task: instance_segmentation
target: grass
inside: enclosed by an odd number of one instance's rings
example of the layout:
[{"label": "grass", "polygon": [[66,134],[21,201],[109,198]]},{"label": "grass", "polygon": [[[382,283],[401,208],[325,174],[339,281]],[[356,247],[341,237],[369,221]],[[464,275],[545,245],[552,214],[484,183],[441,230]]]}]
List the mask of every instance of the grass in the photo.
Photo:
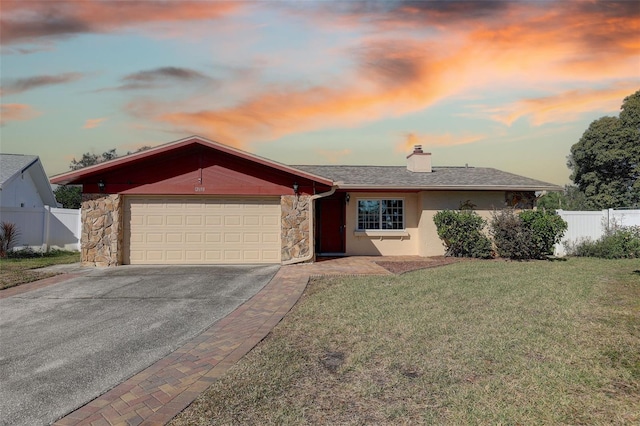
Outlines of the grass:
[{"label": "grass", "polygon": [[640,423],[640,267],[637,261],[573,258],[565,262],[514,262],[494,261],[466,262],[397,276],[324,278],[314,281],[296,307],[269,336],[173,421],[171,425],[222,424],[628,424]]},{"label": "grass", "polygon": [[34,269],[59,264],[75,263],[80,261],[80,252],[58,251],[52,251],[47,253],[34,255],[30,255],[26,257],[19,257],[4,258],[0,259],[0,290],[12,287],[56,275],[56,273],[45,273],[32,270]]}]

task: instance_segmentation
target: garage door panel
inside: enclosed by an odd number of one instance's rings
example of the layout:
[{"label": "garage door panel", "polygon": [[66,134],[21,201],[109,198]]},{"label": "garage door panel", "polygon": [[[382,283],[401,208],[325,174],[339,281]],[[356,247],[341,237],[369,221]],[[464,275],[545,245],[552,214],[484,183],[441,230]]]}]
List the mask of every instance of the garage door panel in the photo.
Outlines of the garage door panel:
[{"label": "garage door panel", "polygon": [[205,236],[205,242],[208,243],[218,243],[222,242],[222,234],[220,233],[206,233]]},{"label": "garage door panel", "polygon": [[132,215],[130,221],[131,225],[140,225],[144,224],[144,217],[143,217],[139,215]]},{"label": "garage door panel", "polygon": [[261,254],[263,260],[272,262],[276,263],[280,261],[280,250],[263,250],[262,249]]},{"label": "garage door panel", "polygon": [[166,216],[166,225],[169,226],[182,226],[183,224],[183,217],[178,215],[172,214]]},{"label": "garage door panel", "polygon": [[216,263],[219,263],[222,259],[222,254],[220,250],[206,250],[205,253],[205,261]]},{"label": "garage door panel", "polygon": [[[160,261],[164,260],[163,251],[157,250],[147,250],[144,252],[140,251],[140,253],[146,260],[153,261]],[[170,256],[172,252],[168,251],[167,250],[167,254]]]},{"label": "garage door panel", "polygon": [[280,263],[280,203],[278,198],[246,198],[168,197],[125,197],[125,263],[146,264],[249,263]]},{"label": "garage door panel", "polygon": [[203,256],[203,252],[199,250],[195,251],[196,250],[188,250],[186,251],[185,252],[185,259],[191,263],[200,263],[204,260]]},{"label": "garage door panel", "polygon": [[223,254],[224,256],[224,260],[226,261],[233,262],[237,262],[242,261],[242,255],[240,250],[224,250]]},{"label": "garage door panel", "polygon": [[205,225],[210,226],[217,226],[222,224],[222,216],[216,215],[217,216],[207,215],[205,218]]},{"label": "garage door panel", "polygon": [[203,235],[200,233],[186,233],[185,235],[185,239],[187,243],[201,243],[203,238],[202,239]]},{"label": "garage door panel", "polygon": [[241,235],[242,234],[238,233],[226,232],[228,233],[224,233],[224,243],[230,244],[239,243],[240,243],[241,239]]},{"label": "garage door panel", "polygon": [[263,244],[264,243],[268,244],[275,243],[279,244],[280,240],[280,234],[274,233],[262,233]]},{"label": "garage door panel", "polygon": [[256,232],[246,232],[244,233],[243,234],[243,242],[246,243],[260,243],[260,233]]},{"label": "garage door panel", "polygon": [[233,214],[235,215],[228,215],[224,217],[224,222],[225,226],[232,226],[236,227],[237,226],[241,226],[242,220],[241,216],[237,215]]},{"label": "garage door panel", "polygon": [[254,262],[259,260],[260,259],[260,255],[261,253],[259,249],[254,249],[256,250],[244,250],[243,254],[244,258],[245,261],[250,262]]},{"label": "garage door panel", "polygon": [[146,217],[146,221],[145,221],[147,226],[161,226],[165,224],[164,217],[160,215],[149,215],[147,216]]},{"label": "garage door panel", "polygon": [[171,233],[167,233],[166,236],[166,242],[170,244],[173,243],[183,243],[184,241],[183,234],[181,233],[177,233],[173,232]]},{"label": "garage door panel", "polygon": [[148,232],[150,233],[146,233],[146,243],[151,244],[163,243],[165,242],[164,233],[152,233]]},{"label": "garage door panel", "polygon": [[243,216],[243,222],[244,226],[259,226],[260,224],[260,216],[258,215],[253,214],[251,215],[247,215]]},{"label": "garage door panel", "polygon": [[187,215],[186,218],[186,225],[189,226],[202,226],[203,224],[203,219],[201,216],[191,215]]},{"label": "garage door panel", "polygon": [[262,226],[270,227],[271,226],[280,226],[280,217],[279,215],[277,216],[262,216]]}]

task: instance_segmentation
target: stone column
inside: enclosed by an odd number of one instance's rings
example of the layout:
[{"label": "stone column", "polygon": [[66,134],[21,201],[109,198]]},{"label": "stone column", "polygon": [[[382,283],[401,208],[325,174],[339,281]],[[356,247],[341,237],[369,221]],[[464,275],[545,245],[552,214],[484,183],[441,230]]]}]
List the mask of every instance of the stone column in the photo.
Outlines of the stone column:
[{"label": "stone column", "polygon": [[81,217],[82,223],[81,246],[81,260],[84,265],[99,266],[116,266],[122,264],[123,230],[123,197],[117,194],[83,194]]},{"label": "stone column", "polygon": [[306,257],[309,253],[309,240],[310,236],[309,221],[309,195],[285,195],[281,197],[281,216],[282,220],[281,233],[281,242],[282,246],[281,257],[282,261]]}]

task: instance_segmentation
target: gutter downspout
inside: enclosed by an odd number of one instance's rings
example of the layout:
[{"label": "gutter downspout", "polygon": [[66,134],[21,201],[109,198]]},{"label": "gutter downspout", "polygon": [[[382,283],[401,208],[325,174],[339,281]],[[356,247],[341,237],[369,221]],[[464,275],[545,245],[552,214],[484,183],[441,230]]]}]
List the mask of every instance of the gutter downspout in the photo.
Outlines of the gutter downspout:
[{"label": "gutter downspout", "polygon": [[338,187],[337,185],[333,185],[331,190],[323,193],[317,194],[310,196],[309,201],[309,254],[301,258],[297,258],[288,260],[281,263],[283,265],[289,265],[297,263],[305,262],[310,260],[314,257],[315,253],[314,246],[314,235],[315,231],[314,222],[314,210],[313,208],[315,200],[329,196],[334,194]]}]

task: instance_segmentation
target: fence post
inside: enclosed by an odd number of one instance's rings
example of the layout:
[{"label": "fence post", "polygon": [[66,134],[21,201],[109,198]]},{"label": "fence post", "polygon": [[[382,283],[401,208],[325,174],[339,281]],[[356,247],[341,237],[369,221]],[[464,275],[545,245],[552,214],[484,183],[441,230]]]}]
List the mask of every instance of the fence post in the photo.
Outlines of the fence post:
[{"label": "fence post", "polygon": [[50,222],[51,210],[50,212],[51,207],[46,204],[43,208],[43,234],[42,239],[43,243],[42,250],[44,252],[48,252],[50,235]]},{"label": "fence post", "polygon": [[622,223],[618,223],[616,222],[617,220],[615,214],[616,211],[615,210],[610,208],[609,210],[608,208],[608,213],[610,228],[614,228],[611,230],[615,230],[615,227],[618,225],[622,225]]},{"label": "fence post", "polygon": [[78,241],[77,245],[78,251],[80,251],[81,253],[82,248],[81,243],[82,245],[82,231],[83,227],[82,218],[82,209],[80,208],[78,209],[77,224],[77,237]]}]

